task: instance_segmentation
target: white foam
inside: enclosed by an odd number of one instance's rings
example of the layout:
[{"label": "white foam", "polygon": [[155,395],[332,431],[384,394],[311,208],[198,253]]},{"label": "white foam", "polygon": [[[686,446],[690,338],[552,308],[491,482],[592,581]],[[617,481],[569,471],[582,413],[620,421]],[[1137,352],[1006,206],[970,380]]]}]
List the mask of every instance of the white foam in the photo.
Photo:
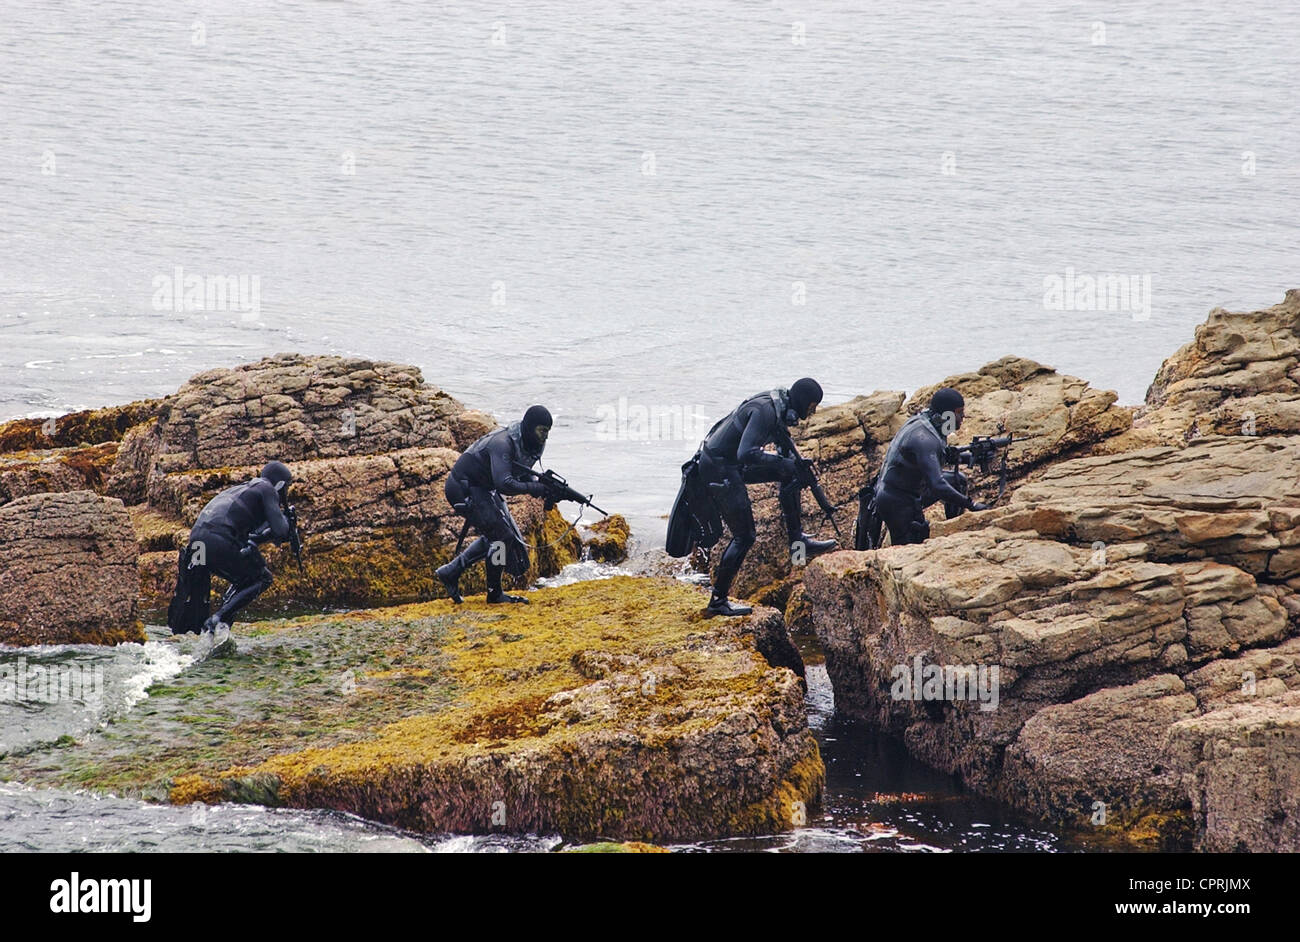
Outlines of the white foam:
[{"label": "white foam", "polygon": [[538,579],[536,585],[543,588],[559,587],[585,581],[597,581],[632,574],[616,565],[586,560],[566,565],[557,575]]},{"label": "white foam", "polygon": [[140,650],[139,670],[126,676],[121,682],[124,691],[122,708],[125,712],[147,697],[147,689],[155,683],[176,676],[196,660],[190,655],[180,653],[176,646],[153,641],[142,644],[119,645],[118,650],[130,647]]}]

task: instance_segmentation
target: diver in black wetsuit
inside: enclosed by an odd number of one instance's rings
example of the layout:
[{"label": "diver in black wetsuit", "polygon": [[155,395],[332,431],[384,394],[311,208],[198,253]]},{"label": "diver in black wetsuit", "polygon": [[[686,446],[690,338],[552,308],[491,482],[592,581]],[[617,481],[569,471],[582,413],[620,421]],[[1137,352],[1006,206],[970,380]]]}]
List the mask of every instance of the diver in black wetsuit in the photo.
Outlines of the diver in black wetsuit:
[{"label": "diver in black wetsuit", "polygon": [[[835,548],[835,540],[818,541],[802,531],[800,499],[802,487],[797,463],[783,444],[789,442],[789,427],[813,414],[823,395],[820,385],[810,378],[799,379],[790,389],[776,389],[751,397],[711,429],[700,449],[700,471],[732,536],[719,563],[707,612],[719,615],[741,615],[751,613],[751,607],[730,603],[727,594],[745,556],[757,537],[746,483],[780,482],[779,498],[791,547],[801,542],[806,559]],[[763,450],[768,443],[777,443],[780,453],[776,454]]]},{"label": "diver in black wetsuit", "polygon": [[522,576],[528,569],[527,546],[502,496],[525,494],[544,498],[548,492],[542,482],[522,480],[517,475],[517,464],[530,468],[539,461],[552,425],[552,416],[544,406],[534,405],[527,410],[522,421],[492,432],[476,441],[461,454],[447,478],[445,493],[454,510],[479,532],[478,538],[449,562],[435,571],[454,603],[463,602],[458,583],[462,572],[480,560],[486,560],[487,603],[528,603],[528,598],[506,594],[501,588],[502,572],[509,571],[514,577]]},{"label": "diver in black wetsuit", "polygon": [[945,387],[935,392],[928,407],[908,420],[890,444],[875,488],[875,514],[887,525],[893,545],[923,542],[929,535],[930,530],[923,508],[940,499],[951,506],[977,511],[988,509],[988,504],[972,501],[967,494],[953,486],[954,478],[943,472],[942,463],[947,435],[959,429],[964,417],[964,399],[956,389]]},{"label": "diver in black wetsuit", "polygon": [[216,574],[231,583],[217,612],[202,622],[202,631],[215,633],[220,626],[229,627],[237,614],[272,584],[273,577],[257,547],[265,541],[284,542],[291,536],[291,526],[284,512],[292,474],[286,465],[276,460],[265,465],[258,478],[223,490],[204,507],[191,530],[188,546],[181,550],[177,591],[168,614],[172,632],[199,631],[198,621],[208,612],[211,574]]}]

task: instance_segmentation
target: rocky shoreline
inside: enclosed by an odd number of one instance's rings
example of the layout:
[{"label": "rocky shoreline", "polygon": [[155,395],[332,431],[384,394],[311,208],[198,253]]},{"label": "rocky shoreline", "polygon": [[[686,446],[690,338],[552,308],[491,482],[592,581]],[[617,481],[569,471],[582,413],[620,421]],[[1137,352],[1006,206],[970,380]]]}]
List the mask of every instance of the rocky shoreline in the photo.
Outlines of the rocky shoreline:
[{"label": "rocky shoreline", "polygon": [[[1281,305],[1255,313],[1213,312],[1192,341],[1165,362],[1131,423],[1109,422],[1050,457],[1022,461],[1008,498],[990,511],[934,522],[934,536],[926,544],[833,554],[810,563],[795,600],[824,646],[839,708],[901,738],[914,757],[960,776],[970,787],[1069,828],[1110,830],[1136,846],[1217,851],[1300,851],[1300,496],[1300,291],[1290,291]],[[995,710],[967,697],[899,698],[892,687],[898,667],[923,664],[998,666],[1001,686]],[[1005,390],[996,389],[976,398],[971,415],[993,414],[986,397],[1006,402]],[[1034,423],[1011,410],[1016,427]]]},{"label": "rocky shoreline", "polygon": [[[277,581],[253,612],[264,620],[239,624],[237,654],[195,665],[177,681],[151,687],[148,704],[75,741],[0,756],[0,777],[35,784],[88,787],[176,803],[231,801],[341,810],[420,831],[464,833],[563,833],[566,838],[665,841],[766,834],[794,828],[819,801],[825,771],[803,709],[801,661],[777,612],[765,608],[738,622],[705,621],[699,589],[668,578],[604,579],[533,592],[529,607],[450,606],[433,571],[451,556],[462,524],[443,496],[445,478],[462,449],[497,425],[424,381],[415,367],[343,358],[281,355],[236,368],[203,372],[166,398],[50,419],[0,424],[0,645],[141,643],[173,592],[177,555],[198,512],[215,492],[256,475],[265,460],[285,459],[294,471],[293,499],[304,527],[304,570],[299,572],[285,549],[267,551]],[[527,584],[581,559],[615,564],[627,559],[630,531],[617,513],[579,532],[535,497],[509,499],[533,559]],[[483,591],[481,569],[461,581],[466,594]],[[284,620],[279,614],[324,609],[348,612]],[[200,656],[196,639],[169,640]]]},{"label": "rocky shoreline", "polygon": [[[663,841],[792,829],[817,802],[825,772],[802,711],[799,658],[786,631],[816,632],[840,711],[899,739],[912,755],[982,793],[1061,826],[1141,849],[1300,851],[1300,289],[1277,306],[1248,314],[1218,310],[1158,370],[1143,406],[1013,355],[914,392],[876,392],[821,411],[797,434],[849,536],[859,490],[878,469],[889,439],[939,384],[957,387],[967,398],[967,421],[955,440],[1010,431],[1006,492],[993,509],[947,521],[933,508],[933,537],[922,545],[832,553],[799,568],[785,552],[774,486],[753,489],[759,536],[735,590],[763,606],[747,619],[701,621],[698,589],[645,575],[539,591],[531,611],[499,613],[443,603],[431,569],[448,558],[460,524],[442,497],[442,481],[460,449],[495,425],[399,364],[288,355],[197,376],[171,397],[63,417],[0,424],[0,644],[140,640],[141,618],[165,604],[187,526],[208,496],[276,456],[293,465],[306,532],[306,572],[277,557],[270,606],[353,611],[252,624],[249,647],[226,667],[252,689],[246,702],[217,690],[154,689],[158,712],[127,718],[139,750],[112,735],[93,735],[71,748],[0,758],[0,775],[53,784],[82,783],[175,801],[231,800],[343,809],[410,828],[470,831],[549,829],[582,839]],[[628,526],[617,515],[581,537],[530,497],[513,506],[534,552],[530,581],[580,558],[615,562],[627,556]],[[303,716],[288,716],[284,691],[260,688],[247,667],[292,675],[317,660]],[[198,697],[213,741],[179,736],[175,704]],[[60,605],[71,583],[97,572],[103,605]],[[354,673],[351,693],[331,695],[325,666]],[[973,476],[974,496],[988,502],[1001,492],[996,476]],[[925,688],[927,667],[949,685]],[[952,671],[970,667],[970,687]]]},{"label": "rocky shoreline", "polygon": [[787,641],[779,613],[766,609],[739,621],[701,618],[698,590],[671,579],[621,577],[534,591],[531,606],[454,605],[444,600],[405,606],[260,621],[242,628],[236,656],[207,661],[152,689],[146,707],[128,713],[100,732],[59,748],[11,756],[0,763],[4,775],[35,784],[84,787],[182,804],[233,801],[287,807],[336,809],[411,830],[436,833],[561,833],[568,839],[669,841],[771,833],[792,828],[817,802],[824,774],[815,739],[807,727],[800,679],[793,670],[773,666],[761,651],[783,651]]},{"label": "rocky shoreline", "polygon": [[[272,612],[284,607],[369,606],[430,599],[444,595],[432,571],[451,557],[461,526],[442,494],[446,475],[461,449],[497,426],[491,415],[468,409],[441,390],[425,383],[416,367],[355,359],[284,354],[232,369],[209,370],[194,377],[171,396],[44,420],[26,419],[0,424],[0,506],[15,517],[39,518],[48,494],[80,494],[81,529],[134,533],[139,580],[138,603],[122,604],[120,591],[102,605],[100,619],[115,619],[109,635],[140,640],[137,612],[156,613],[165,608],[175,585],[177,549],[187,541],[189,526],[208,499],[226,486],[254,477],[264,462],[273,458],[291,463],[296,476],[294,499],[303,523],[304,571],[300,573],[283,548],[268,547],[267,556],[277,579],[254,611]],[[533,551],[528,581],[553,574],[584,556],[584,539],[555,512],[546,513],[537,498],[512,498],[512,509]],[[25,627],[0,613],[0,644],[84,640],[75,593],[50,593],[50,606],[68,599],[66,611],[32,611]],[[11,544],[4,555],[12,589],[0,585],[0,604],[20,598],[41,564]],[[590,536],[595,557],[614,563],[627,556],[627,523],[616,515]],[[470,591],[481,590],[480,572],[463,583]],[[72,569],[92,567],[90,558],[69,563]],[[129,517],[128,530],[121,529],[123,508]]]}]

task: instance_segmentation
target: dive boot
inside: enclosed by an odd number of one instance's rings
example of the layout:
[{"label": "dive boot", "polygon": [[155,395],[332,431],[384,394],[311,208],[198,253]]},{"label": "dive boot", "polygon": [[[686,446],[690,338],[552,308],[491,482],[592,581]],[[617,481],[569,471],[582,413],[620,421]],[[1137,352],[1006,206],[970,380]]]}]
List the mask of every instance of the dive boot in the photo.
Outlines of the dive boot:
[{"label": "dive boot", "polygon": [[720,616],[742,616],[752,613],[752,607],[732,603],[727,597],[714,595],[710,599],[706,611],[707,616],[722,615]]},{"label": "dive boot", "polygon": [[459,591],[458,582],[461,570],[457,564],[460,559],[455,559],[439,568],[434,572],[445,588],[452,602],[459,604],[463,602],[463,598]]},{"label": "dive boot", "polygon": [[801,534],[791,542],[792,553],[795,544],[802,544],[804,548],[805,559],[810,559],[833,550],[839,545],[835,539],[825,540],[818,540],[806,534]]},{"label": "dive boot", "polygon": [[513,603],[530,604],[530,600],[522,596],[510,595],[499,589],[487,593],[486,602],[490,604],[509,603]]},{"label": "dive boot", "polygon": [[205,622],[200,637],[210,642],[204,657],[221,657],[234,653],[236,648],[231,631],[231,626],[221,620],[218,615],[212,615]]},{"label": "dive boot", "polygon": [[208,657],[224,657],[235,653],[237,649],[230,627],[222,623],[213,634],[212,641],[212,646],[208,653]]},{"label": "dive boot", "polygon": [[205,621],[202,629],[202,633],[210,633],[215,637],[219,629],[224,629],[227,634],[231,627],[221,620],[219,615],[214,614]]}]

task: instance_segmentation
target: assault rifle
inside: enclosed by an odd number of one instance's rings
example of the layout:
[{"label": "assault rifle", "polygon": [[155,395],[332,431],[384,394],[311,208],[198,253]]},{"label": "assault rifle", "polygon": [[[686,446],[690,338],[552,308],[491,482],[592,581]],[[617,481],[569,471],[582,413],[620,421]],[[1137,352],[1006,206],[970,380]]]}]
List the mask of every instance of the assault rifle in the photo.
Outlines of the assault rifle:
[{"label": "assault rifle", "polygon": [[[1007,452],[1015,437],[1012,433],[1001,436],[975,436],[968,445],[958,446],[946,446],[944,453],[945,463],[950,464],[957,470],[962,465],[973,468],[978,466],[985,475],[993,473],[993,463],[999,449],[1003,452],[999,472],[999,487],[997,496],[991,503],[995,503],[1004,496],[1008,478]],[[1004,429],[999,425],[999,432]]]},{"label": "assault rifle", "polygon": [[983,473],[988,474],[992,472],[993,461],[999,449],[1007,449],[1013,441],[1014,436],[1009,434],[1001,437],[985,436],[975,436],[967,446],[947,446],[945,453],[946,463],[958,467],[963,464],[969,467],[979,466]]},{"label": "assault rifle", "polygon": [[834,516],[835,507],[826,496],[817,479],[812,460],[803,458],[800,454],[790,433],[786,431],[776,442],[778,450],[794,460],[797,466],[796,474],[800,484],[811,492],[818,506],[833,528],[841,544],[843,543],[843,537]]},{"label": "assault rifle", "polygon": [[[300,572],[305,571],[302,559],[302,544],[299,529],[299,519],[295,508],[292,504],[284,506],[284,515],[290,530],[288,541],[298,566]],[[271,529],[268,522],[249,535],[247,542],[240,550],[240,556],[246,557],[256,553],[260,544],[271,538]]]},{"label": "assault rifle", "polygon": [[590,507],[604,516],[608,516],[607,512],[600,508],[592,502],[592,495],[583,495],[569,485],[565,479],[551,470],[537,471],[519,462],[514,462],[515,468],[529,476],[531,480],[542,483],[546,490],[545,501],[553,504],[562,501],[567,501]]},{"label": "assault rifle", "polygon": [[788,446],[798,467],[797,475],[801,484],[808,489],[826,518],[832,526],[839,540],[843,544],[843,537],[834,516],[835,507],[826,496],[817,479],[813,467],[813,462],[801,456],[791,441]]},{"label": "assault rifle", "polygon": [[299,519],[294,505],[290,504],[285,507],[285,516],[290,528],[289,543],[297,563],[300,573],[304,571],[302,556],[302,545],[299,527]]}]

